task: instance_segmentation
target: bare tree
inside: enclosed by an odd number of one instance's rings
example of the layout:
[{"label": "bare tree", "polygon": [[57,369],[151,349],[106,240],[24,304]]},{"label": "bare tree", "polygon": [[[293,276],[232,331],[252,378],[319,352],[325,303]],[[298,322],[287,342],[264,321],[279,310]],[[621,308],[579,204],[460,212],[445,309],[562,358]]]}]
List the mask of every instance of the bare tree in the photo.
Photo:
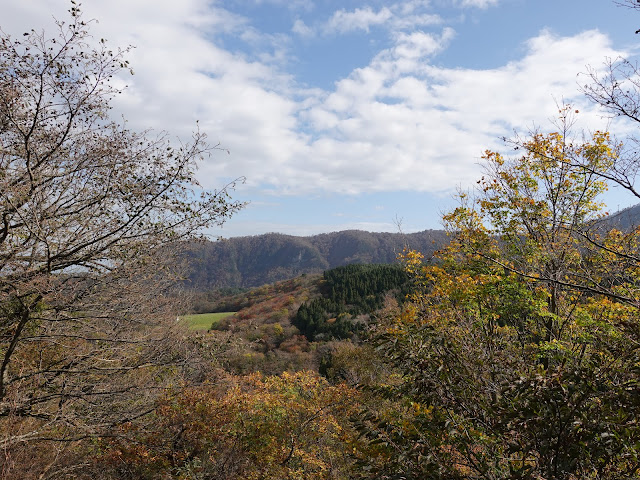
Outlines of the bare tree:
[{"label": "bare tree", "polygon": [[[639,0],[617,0],[613,2],[618,6],[619,6],[632,9],[640,9],[640,2],[637,1]],[[639,29],[635,31],[636,34],[640,33],[640,29]]]},{"label": "bare tree", "polygon": [[[582,87],[583,93],[593,102],[601,107],[613,117],[625,118],[633,122],[640,123],[640,71],[637,63],[624,58],[607,58],[602,69],[589,67],[585,75],[587,81]],[[635,184],[640,167],[640,139],[632,136],[625,141],[624,149],[610,172],[602,175],[607,180],[625,189],[636,197],[640,199],[640,192]],[[617,6],[636,10],[640,10],[640,3],[636,0],[614,0]],[[634,33],[640,33],[639,29]]]},{"label": "bare tree", "polygon": [[110,83],[111,76],[129,67],[122,50],[110,50],[103,39],[96,48],[78,9],[73,5],[69,22],[57,22],[58,33],[54,38],[33,30],[17,40],[0,31],[0,451],[0,475],[7,475],[19,449],[32,442],[49,441],[67,442],[102,433],[110,426],[132,420],[148,411],[154,388],[163,386],[181,352],[168,341],[169,308],[164,293],[174,279],[174,256],[181,244],[205,228],[223,222],[243,205],[230,199],[228,192],[233,183],[213,192],[200,189],[194,175],[196,162],[212,150],[198,131],[190,143],[174,147],[165,134],[137,133],[109,119],[110,102],[119,92]]},{"label": "bare tree", "polygon": [[[621,58],[606,60],[604,70],[589,68],[586,74],[588,81],[581,89],[590,100],[599,105],[613,117],[625,118],[634,122],[640,123],[640,72],[637,65],[628,60]],[[624,188],[634,196],[640,199],[640,192],[635,184],[637,175],[640,167],[639,138],[632,136],[626,140],[624,147],[610,172],[599,172],[608,180]]]}]

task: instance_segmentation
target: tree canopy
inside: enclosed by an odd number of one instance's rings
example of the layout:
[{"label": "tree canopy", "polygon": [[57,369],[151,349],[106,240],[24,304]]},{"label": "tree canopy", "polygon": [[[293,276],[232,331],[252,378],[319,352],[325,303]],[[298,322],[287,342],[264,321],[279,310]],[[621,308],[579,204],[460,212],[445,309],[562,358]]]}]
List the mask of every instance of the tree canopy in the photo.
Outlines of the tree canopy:
[{"label": "tree canopy", "polygon": [[557,131],[547,134],[535,133],[511,144],[515,155],[506,157],[490,150],[485,153],[486,171],[473,194],[461,194],[461,206],[444,217],[452,241],[427,265],[416,251],[405,254],[405,265],[417,285],[410,304],[396,321],[380,330],[380,349],[402,376],[402,381],[382,391],[400,407],[392,415],[375,412],[363,420],[361,429],[380,449],[384,462],[373,461],[370,468],[378,468],[378,478],[446,478],[521,479],[634,478],[640,467],[637,448],[640,432],[636,425],[640,405],[637,401],[640,327],[637,322],[639,264],[636,260],[639,233],[603,228],[600,196],[607,184],[602,174],[611,171],[620,148],[602,131],[580,141],[570,136],[570,108],[561,108]]},{"label": "tree canopy", "polygon": [[[33,30],[16,39],[4,34],[0,38],[0,445],[9,465],[20,456],[20,449],[34,441],[66,441],[96,434],[112,426],[145,414],[154,391],[144,387],[163,385],[163,372],[150,370],[171,365],[178,357],[166,329],[176,319],[164,294],[175,274],[173,256],[182,243],[210,225],[221,224],[243,205],[228,198],[230,184],[217,191],[201,190],[195,177],[196,162],[211,152],[204,135],[196,131],[191,142],[173,146],[166,133],[135,132],[109,118],[112,98],[120,92],[110,83],[115,74],[129,69],[125,51],[110,49],[105,41],[92,39],[77,7],[71,7],[69,22],[57,22],[58,34],[51,37]],[[27,464],[21,470],[27,479]]]}]

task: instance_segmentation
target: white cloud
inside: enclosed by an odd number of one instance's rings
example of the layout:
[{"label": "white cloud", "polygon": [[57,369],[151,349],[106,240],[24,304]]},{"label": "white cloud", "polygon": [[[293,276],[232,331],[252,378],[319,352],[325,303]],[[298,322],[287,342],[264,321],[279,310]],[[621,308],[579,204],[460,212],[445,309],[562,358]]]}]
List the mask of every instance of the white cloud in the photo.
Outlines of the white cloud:
[{"label": "white cloud", "polygon": [[455,31],[450,28],[445,28],[442,35],[439,37],[419,31],[416,31],[408,34],[402,33],[398,34],[396,41],[396,45],[393,50],[393,54],[398,60],[402,59],[413,60],[433,55],[446,48],[448,43],[455,35]]},{"label": "white cloud", "polygon": [[392,19],[391,23],[393,30],[408,30],[441,24],[443,20],[439,15],[427,14],[418,14],[414,15],[397,15]]},{"label": "white cloud", "polygon": [[362,9],[358,8],[351,12],[342,9],[334,13],[325,26],[325,30],[330,33],[345,33],[358,30],[362,30],[368,32],[370,27],[383,24],[392,18],[393,14],[389,8],[385,7],[375,13],[369,6]]},{"label": "white cloud", "polygon": [[465,7],[472,7],[484,9],[498,4],[500,0],[458,0],[457,2],[460,6]]},{"label": "white cloud", "polygon": [[483,70],[437,68],[415,58],[434,51],[452,34],[445,32],[439,37],[421,35],[409,42],[406,36],[399,37],[396,46],[380,54],[366,67],[355,71],[318,105],[307,112],[312,123],[325,134],[308,146],[311,169],[319,175],[312,184],[347,192],[404,189],[430,191],[452,190],[457,184],[468,184],[477,176],[479,155],[486,148],[500,148],[498,137],[512,134],[513,129],[525,130],[554,116],[556,108],[554,98],[575,101],[581,111],[581,126],[603,127],[602,121],[593,107],[586,104],[577,90],[576,73],[584,70],[586,64],[597,64],[604,57],[617,55],[610,47],[607,37],[595,30],[572,37],[562,38],[543,32],[527,44],[528,51],[522,59],[497,69]]},{"label": "white cloud", "polygon": [[406,31],[441,24],[443,20],[439,15],[425,12],[424,9],[428,7],[429,2],[416,0],[404,2],[394,3],[384,7],[377,11],[368,6],[350,11],[343,9],[334,12],[332,16],[322,24],[308,25],[299,19],[295,21],[292,31],[302,36],[310,37],[319,33],[327,35],[342,34],[358,31],[369,33],[372,27],[383,27],[392,32]]},{"label": "white cloud", "polygon": [[306,25],[304,21],[300,19],[296,19],[292,28],[292,32],[304,37],[311,37],[315,35],[314,29]]},{"label": "white cloud", "polygon": [[[217,187],[226,179],[246,174],[251,186],[292,193],[318,191],[348,193],[403,190],[442,192],[474,180],[478,173],[477,160],[485,148],[498,148],[497,137],[538,124],[555,113],[554,98],[577,101],[585,126],[603,124],[577,92],[576,73],[584,71],[587,64],[600,65],[604,57],[617,57],[606,36],[594,30],[570,37],[557,37],[545,31],[529,41],[522,58],[496,69],[478,70],[437,67],[429,60],[451,42],[455,32],[444,27],[439,35],[422,31],[394,32],[391,46],[375,55],[369,64],[338,81],[332,90],[301,91],[293,78],[282,72],[280,59],[234,53],[207,35],[207,25],[225,25],[232,32],[246,28],[248,20],[218,7],[212,9],[206,0],[171,2],[113,0],[107,5],[97,1],[86,7],[88,17],[101,18],[93,33],[108,38],[112,45],[136,44],[130,59],[137,75],[117,80],[131,85],[115,104],[133,128],[156,127],[188,140],[197,119],[214,144],[219,140],[232,154],[215,153],[198,171],[204,186]],[[66,1],[42,0],[33,11],[30,2],[10,2],[5,18],[17,19],[8,26],[19,29],[34,25],[42,11],[53,12],[62,19]],[[366,28],[381,22],[392,22],[401,15],[389,9],[345,12],[335,24],[335,29]],[[278,38],[264,35],[265,40],[277,43]]]}]

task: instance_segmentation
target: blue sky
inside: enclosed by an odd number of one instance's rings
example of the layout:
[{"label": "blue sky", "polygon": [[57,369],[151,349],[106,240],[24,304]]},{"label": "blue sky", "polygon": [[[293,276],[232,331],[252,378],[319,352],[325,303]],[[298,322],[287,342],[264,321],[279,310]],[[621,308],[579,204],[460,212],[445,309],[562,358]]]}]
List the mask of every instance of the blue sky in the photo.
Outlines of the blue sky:
[{"label": "blue sky", "polygon": [[[578,91],[588,66],[600,69],[607,57],[635,57],[639,44],[640,13],[619,7],[611,0],[410,0],[406,1],[254,0],[210,1],[200,0],[86,0],[81,4],[86,18],[98,19],[92,30],[96,38],[105,37],[112,46],[136,46],[129,56],[136,75],[118,77],[116,84],[129,87],[115,102],[115,114],[126,117],[131,128],[167,130],[173,137],[188,140],[197,122],[213,144],[219,142],[230,154],[221,151],[204,160],[198,173],[202,185],[213,189],[240,175],[248,179],[233,195],[251,204],[212,235],[233,236],[278,232],[301,235],[343,230],[398,231],[398,222],[405,233],[440,227],[440,215],[455,205],[455,190],[470,188],[481,174],[481,154],[486,149],[502,149],[500,137],[537,128],[548,130],[558,102],[569,101],[580,110],[577,127],[586,130],[609,128],[622,136],[636,127],[610,121]],[[5,32],[17,35],[33,28],[53,31],[52,16],[63,19],[70,4],[64,0],[0,0],[0,24]],[[635,202],[614,190],[607,199],[612,210]]]}]

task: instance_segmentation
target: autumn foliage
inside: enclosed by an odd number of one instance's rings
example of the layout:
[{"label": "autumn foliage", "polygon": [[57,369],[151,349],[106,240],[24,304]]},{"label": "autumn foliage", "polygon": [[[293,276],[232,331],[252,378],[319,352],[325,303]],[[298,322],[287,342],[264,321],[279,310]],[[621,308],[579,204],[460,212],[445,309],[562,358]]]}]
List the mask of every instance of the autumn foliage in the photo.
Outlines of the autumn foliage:
[{"label": "autumn foliage", "polygon": [[[638,391],[639,325],[637,321],[638,293],[637,231],[624,232],[604,228],[599,194],[607,187],[602,175],[615,161],[618,149],[606,133],[597,132],[584,142],[571,140],[568,129],[546,135],[538,134],[515,144],[522,156],[506,158],[495,152],[485,152],[486,172],[473,196],[462,194],[460,207],[444,217],[452,243],[438,254],[434,263],[425,264],[421,255],[410,251],[403,256],[407,271],[414,277],[416,286],[411,304],[396,321],[381,328],[378,340],[389,361],[402,376],[402,381],[385,391],[405,412],[400,417],[373,411],[360,427],[371,440],[383,446],[380,455],[387,460],[378,469],[378,478],[605,479],[634,478],[640,466],[636,444],[640,440]],[[566,126],[566,109],[561,111],[561,126]]]},{"label": "autumn foliage", "polygon": [[[203,309],[233,306],[236,313],[207,333],[192,333],[175,320],[179,309],[187,309],[175,286],[183,279],[179,251],[205,227],[220,224],[244,205],[229,199],[230,184],[218,191],[202,192],[194,175],[197,161],[212,150],[197,131],[192,143],[174,147],[165,136],[133,132],[106,117],[116,90],[109,80],[128,65],[123,52],[110,50],[102,40],[96,49],[74,2],[69,23],[59,22],[56,40],[31,30],[18,40],[0,34],[0,479],[185,480],[226,479],[614,480],[640,478],[640,228],[619,228],[608,219],[600,197],[613,184],[640,198],[633,181],[640,170],[638,155],[602,130],[576,136],[571,130],[577,110],[563,105],[552,131],[506,141],[510,153],[484,152],[485,172],[473,191],[459,194],[460,206],[443,216],[450,242],[430,259],[408,248],[400,258],[405,268],[375,265],[342,267],[313,278],[303,277],[228,297],[201,292],[197,305]],[[638,68],[624,61],[603,76],[591,71],[587,96],[616,115],[639,121]],[[365,255],[350,258],[371,259],[379,251],[369,238]],[[318,256],[310,255],[308,262],[315,270]],[[280,253],[281,238],[271,248]],[[326,235],[322,248],[332,250]]]},{"label": "autumn foliage", "polygon": [[357,392],[344,385],[331,386],[322,377],[310,372],[299,372],[293,374],[285,373],[280,376],[265,376],[258,374],[220,379],[216,385],[182,389],[175,395],[169,395],[159,402],[149,426],[143,430],[132,424],[123,426],[119,438],[102,440],[97,461],[106,478],[136,479],[181,478],[268,479],[276,478],[301,479],[329,479],[348,478],[352,462],[348,454],[357,441],[354,431],[347,420],[356,407]]}]

